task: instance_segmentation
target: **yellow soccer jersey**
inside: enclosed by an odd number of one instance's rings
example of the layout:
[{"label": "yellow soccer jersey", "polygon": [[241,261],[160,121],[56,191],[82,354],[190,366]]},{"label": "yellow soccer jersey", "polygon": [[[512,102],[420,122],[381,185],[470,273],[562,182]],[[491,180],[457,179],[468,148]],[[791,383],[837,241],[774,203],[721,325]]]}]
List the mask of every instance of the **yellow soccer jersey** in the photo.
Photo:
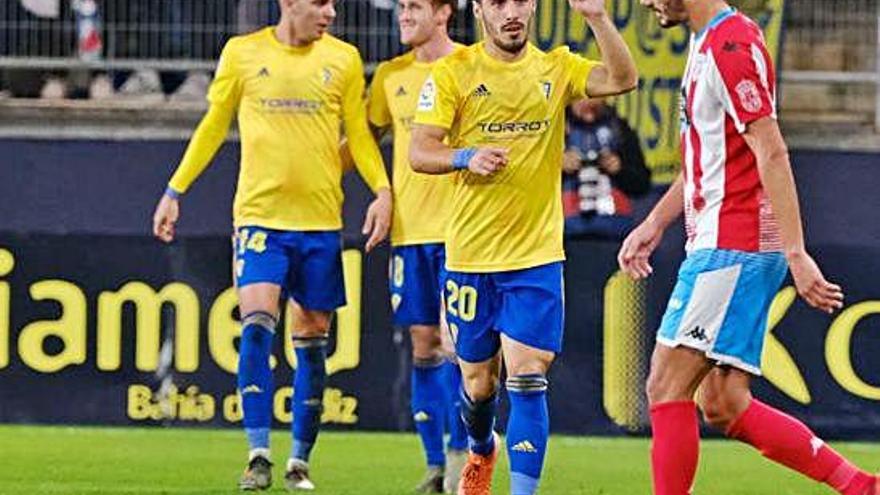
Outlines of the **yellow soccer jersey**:
[{"label": "yellow soccer jersey", "polygon": [[450,145],[455,148],[476,147],[498,147],[509,149],[509,163],[503,170],[489,177],[482,177],[465,170],[454,172],[453,211],[446,231],[447,269],[464,272],[493,272],[523,269],[563,260],[563,219],[561,197],[561,170],[564,144],[565,108],[571,101],[585,97],[586,82],[590,72],[598,63],[573,54],[565,46],[546,53],[529,44],[524,58],[509,64],[488,56],[482,42],[448,56],[436,64],[419,97],[415,123],[440,127],[449,130]]},{"label": "yellow soccer jersey", "polygon": [[[235,226],[254,225],[282,230],[336,230],[342,227],[341,209],[343,194],[341,186],[342,168],[339,153],[340,130],[343,122],[359,169],[373,191],[389,185],[377,146],[369,133],[363,96],[365,85],[362,61],[356,48],[327,34],[306,47],[287,46],[278,40],[272,27],[251,34],[232,38],[224,49],[208,97],[211,105],[237,109],[241,143],[241,164],[234,206]],[[170,182],[172,188],[183,192],[195,178],[179,171]]]},{"label": "yellow soccer jersey", "polygon": [[[394,210],[391,239],[394,246],[444,242],[447,219],[451,210],[452,184],[451,178],[444,176],[432,176],[414,173],[408,160],[412,124],[420,91],[434,64],[417,61],[413,51],[378,65],[371,85],[368,112],[370,122],[377,127],[393,126],[393,178]],[[463,47],[456,44],[456,49]]]}]

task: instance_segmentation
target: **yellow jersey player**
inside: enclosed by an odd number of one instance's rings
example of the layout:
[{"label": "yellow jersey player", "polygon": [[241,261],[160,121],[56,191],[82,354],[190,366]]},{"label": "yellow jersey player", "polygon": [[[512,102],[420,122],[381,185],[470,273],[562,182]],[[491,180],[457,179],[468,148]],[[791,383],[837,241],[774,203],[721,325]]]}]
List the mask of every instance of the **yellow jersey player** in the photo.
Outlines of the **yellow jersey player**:
[{"label": "yellow jersey player", "polygon": [[538,0],[477,0],[472,7],[483,28],[484,41],[447,56],[434,67],[419,96],[410,152],[413,169],[428,174],[452,173],[455,184],[446,240],[448,274],[445,284],[446,313],[463,376],[463,413],[471,449],[457,492],[466,495],[488,495],[498,450],[493,429],[501,357],[506,365],[510,416],[506,434],[513,495],[531,495],[537,490],[546,449],[549,425],[546,397],[548,368],[561,348],[563,323],[563,221],[561,197],[561,173],[566,107],[572,100],[623,93],[637,87],[637,71],[632,57],[604,8],[605,0],[570,0],[569,5],[582,15],[591,28],[602,54],[602,63],[587,60],[562,47],[546,53],[527,43]]},{"label": "yellow jersey player", "polygon": [[[393,178],[394,210],[391,237],[393,247],[389,281],[395,325],[409,328],[412,341],[411,411],[426,456],[428,468],[424,480],[417,486],[416,493],[441,493],[453,490],[466,457],[467,440],[460,414],[459,390],[461,377],[457,364],[449,361],[441,343],[440,322],[441,312],[440,303],[441,285],[444,275],[445,248],[443,243],[452,193],[452,181],[447,177],[434,177],[415,173],[409,165],[409,147],[412,123],[420,90],[436,61],[457,48],[448,35],[448,25],[455,8],[455,0],[399,0],[397,12],[402,43],[412,48],[409,52],[379,65],[372,81],[368,108],[370,123],[380,134],[393,129]],[[447,452],[444,456],[444,429],[450,433]]]},{"label": "yellow jersey player", "polygon": [[325,376],[326,347],[332,311],[345,304],[341,256],[342,167],[339,152],[340,128],[343,123],[359,172],[378,197],[367,210],[364,232],[370,234],[366,247],[368,251],[387,235],[391,214],[391,193],[379,150],[369,130],[363,98],[365,84],[361,59],[357,49],[325,33],[335,16],[334,0],[279,0],[282,14],[278,25],[232,39],[225,45],[208,98],[210,105],[154,214],[154,234],[166,243],[173,240],[178,213],[178,199],[206,167],[224,139],[234,115],[238,115],[242,153],[240,174],[234,205],[235,245],[235,277],[243,323],[237,381],[244,414],[243,421],[250,449],[248,466],[238,485],[244,490],[267,489],[271,484],[269,443],[274,387],[269,361],[282,293],[288,295],[293,313],[293,343],[298,363],[293,382],[293,444],[285,475],[285,486],[295,490],[314,490],[307,463],[319,429]]}]

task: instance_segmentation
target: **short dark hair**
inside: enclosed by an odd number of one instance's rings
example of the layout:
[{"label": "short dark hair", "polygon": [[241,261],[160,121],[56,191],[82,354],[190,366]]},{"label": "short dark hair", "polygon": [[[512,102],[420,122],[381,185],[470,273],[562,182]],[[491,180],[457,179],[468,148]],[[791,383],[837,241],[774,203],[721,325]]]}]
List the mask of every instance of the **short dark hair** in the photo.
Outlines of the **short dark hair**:
[{"label": "short dark hair", "polygon": [[431,0],[434,9],[438,9],[447,4],[450,8],[451,14],[448,21],[448,25],[452,23],[455,17],[457,9],[458,0]]}]

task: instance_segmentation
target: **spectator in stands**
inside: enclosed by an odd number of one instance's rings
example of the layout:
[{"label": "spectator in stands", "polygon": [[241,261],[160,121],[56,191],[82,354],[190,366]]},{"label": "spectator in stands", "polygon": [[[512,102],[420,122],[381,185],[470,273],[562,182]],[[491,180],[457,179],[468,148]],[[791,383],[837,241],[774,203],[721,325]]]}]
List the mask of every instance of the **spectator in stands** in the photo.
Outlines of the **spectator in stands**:
[{"label": "spectator in stands", "polygon": [[601,99],[585,99],[572,104],[568,112],[566,144],[563,166],[563,199],[565,218],[565,233],[568,237],[622,240],[633,224],[631,199],[646,194],[651,188],[650,171],[646,166],[638,137],[628,124],[609,106]]}]

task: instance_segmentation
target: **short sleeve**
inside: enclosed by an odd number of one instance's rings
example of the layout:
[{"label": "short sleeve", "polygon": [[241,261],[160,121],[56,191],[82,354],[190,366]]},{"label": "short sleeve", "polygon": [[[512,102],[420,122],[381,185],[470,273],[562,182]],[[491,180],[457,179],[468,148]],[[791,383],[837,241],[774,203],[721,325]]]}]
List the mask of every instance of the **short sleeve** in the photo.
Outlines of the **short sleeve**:
[{"label": "short sleeve", "polygon": [[385,91],[385,82],[388,72],[388,64],[382,63],[377,68],[370,86],[368,101],[368,118],[370,123],[375,126],[381,128],[386,127],[392,124],[392,117],[388,106],[387,95]]},{"label": "short sleeve", "polygon": [[775,82],[772,61],[762,42],[750,42],[725,41],[719,49],[713,49],[711,53],[716,71],[710,82],[723,103],[726,112],[734,121],[739,133],[744,133],[748,124],[767,116],[776,118],[775,103]]},{"label": "short sleeve", "polygon": [[598,67],[601,63],[570,52],[566,50],[563,59],[569,75],[569,89],[568,94],[569,102],[579,100],[588,96],[587,82],[590,74],[594,68]]},{"label": "short sleeve", "polygon": [[219,105],[229,108],[237,108],[242,94],[242,87],[240,71],[238,68],[237,58],[238,44],[234,38],[226,44],[221,54],[215,74],[214,80],[211,84],[207,97],[208,101],[212,104]]},{"label": "short sleeve", "polygon": [[448,65],[442,62],[435,65],[422,87],[418,100],[415,117],[415,124],[430,125],[450,129],[454,120],[458,105],[458,89],[453,73]]}]

